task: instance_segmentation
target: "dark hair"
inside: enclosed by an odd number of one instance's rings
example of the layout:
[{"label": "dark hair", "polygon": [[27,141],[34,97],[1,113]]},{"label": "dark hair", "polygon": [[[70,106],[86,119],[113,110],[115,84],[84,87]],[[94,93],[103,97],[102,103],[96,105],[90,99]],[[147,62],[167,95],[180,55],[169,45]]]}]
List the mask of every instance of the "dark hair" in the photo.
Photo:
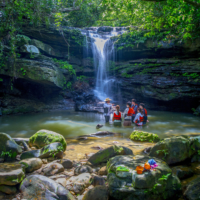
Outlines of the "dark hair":
[{"label": "dark hair", "polygon": [[116,105],[116,109],[120,109],[120,106],[118,105]]},{"label": "dark hair", "polygon": [[140,114],[141,113],[143,116],[144,114],[144,113],[143,109],[139,108],[138,110]]},{"label": "dark hair", "polygon": [[131,101],[136,103],[136,100],[135,99],[131,99],[133,100]]},{"label": "dark hair", "polygon": [[127,105],[129,105],[130,108],[131,106],[131,102],[127,102],[126,106]]},{"label": "dark hair", "polygon": [[145,104],[144,103],[140,103],[140,107],[141,105],[144,109],[145,108]]}]

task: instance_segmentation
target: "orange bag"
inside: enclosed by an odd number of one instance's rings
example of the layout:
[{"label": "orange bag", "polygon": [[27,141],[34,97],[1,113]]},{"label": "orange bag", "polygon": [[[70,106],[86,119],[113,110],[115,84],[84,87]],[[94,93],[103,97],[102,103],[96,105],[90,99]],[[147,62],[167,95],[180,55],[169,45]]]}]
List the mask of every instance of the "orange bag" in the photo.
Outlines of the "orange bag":
[{"label": "orange bag", "polygon": [[144,169],[144,167],[143,167],[139,165],[139,166],[136,167],[137,174],[142,174]]},{"label": "orange bag", "polygon": [[147,170],[150,170],[151,168],[150,164],[147,162],[144,164],[144,168]]}]

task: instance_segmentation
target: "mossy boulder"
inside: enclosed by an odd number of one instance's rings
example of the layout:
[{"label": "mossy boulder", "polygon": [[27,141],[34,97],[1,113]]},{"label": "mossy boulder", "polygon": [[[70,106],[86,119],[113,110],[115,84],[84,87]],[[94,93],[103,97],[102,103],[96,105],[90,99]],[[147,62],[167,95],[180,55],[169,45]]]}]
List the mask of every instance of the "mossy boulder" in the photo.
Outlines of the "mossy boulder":
[{"label": "mossy boulder", "polygon": [[191,146],[192,144],[192,142],[189,137],[185,136],[175,136],[177,137],[166,138],[157,143],[151,150],[149,155],[153,157],[156,157],[164,160],[169,164],[179,163],[180,162],[186,160],[186,159],[191,157],[195,152]]},{"label": "mossy boulder", "polygon": [[18,154],[22,153],[22,149],[8,134],[4,133],[1,133],[0,131],[0,155],[1,155],[3,151],[5,159],[11,157],[11,158],[15,158],[17,155]]},{"label": "mossy boulder", "polygon": [[43,147],[52,143],[59,142],[63,145],[64,150],[66,150],[67,144],[65,138],[60,134],[52,131],[46,130],[42,129],[44,130],[40,130],[37,132],[31,137],[30,136],[29,142],[29,146],[32,147],[34,146],[35,147],[39,149]]},{"label": "mossy boulder", "polygon": [[158,135],[156,134],[146,132],[142,131],[135,130],[130,136],[130,139],[134,141],[143,141],[152,142],[156,142],[160,141],[160,139]]},{"label": "mossy boulder", "polygon": [[118,155],[133,155],[133,154],[132,150],[126,147],[114,145],[105,149],[101,150],[98,152],[92,155],[88,160],[88,161],[94,165],[101,164],[99,163],[104,163],[106,162],[111,158]]},{"label": "mossy boulder", "polygon": [[57,158],[62,158],[63,156],[64,149],[62,144],[58,142],[54,143],[44,146],[42,149],[27,151],[22,153],[20,157],[21,160],[31,158],[42,158],[40,159],[52,157]]},{"label": "mossy boulder", "polygon": [[[180,181],[177,176],[173,175],[172,171],[166,163],[159,159],[154,158],[158,165],[155,170],[146,171],[141,174],[137,174],[135,170],[138,165],[144,166],[145,163],[153,157],[139,155],[135,156],[125,156],[121,155],[112,158],[108,161],[107,166],[108,172],[107,181],[108,183],[110,196],[114,198],[119,200],[124,199],[129,200],[133,199],[142,200],[161,200],[170,198],[174,197],[174,199],[179,199],[175,197],[180,189]],[[123,168],[123,171],[119,170],[119,168]]]},{"label": "mossy boulder", "polygon": [[0,185],[10,185],[10,186],[19,184],[25,177],[24,168],[24,166],[20,164],[12,163],[0,163]]}]

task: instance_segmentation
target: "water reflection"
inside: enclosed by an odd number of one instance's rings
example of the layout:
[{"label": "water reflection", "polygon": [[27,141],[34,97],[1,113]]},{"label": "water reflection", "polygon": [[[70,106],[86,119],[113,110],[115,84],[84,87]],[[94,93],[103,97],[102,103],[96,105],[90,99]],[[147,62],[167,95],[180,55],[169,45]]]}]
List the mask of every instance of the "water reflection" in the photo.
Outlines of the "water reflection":
[{"label": "water reflection", "polygon": [[150,123],[143,127],[139,127],[133,126],[128,128],[120,127],[113,127],[112,121],[111,123],[105,125],[104,121],[104,117],[102,114],[94,113],[85,113],[81,112],[65,111],[66,112],[43,113],[35,114],[31,114],[11,116],[4,116],[0,118],[0,131],[10,134],[13,137],[29,137],[37,131],[41,129],[46,129],[54,131],[62,134],[67,138],[73,138],[81,135],[85,135],[97,132],[96,125],[99,123],[105,126],[99,130],[105,131],[109,131],[119,133],[120,137],[128,138],[133,129],[141,129],[145,131],[156,133],[162,138],[167,137],[174,135],[181,135],[185,134],[190,135],[196,135],[200,134],[200,128],[199,117],[194,116],[190,114],[176,113],[169,112],[149,111],[149,119]]}]

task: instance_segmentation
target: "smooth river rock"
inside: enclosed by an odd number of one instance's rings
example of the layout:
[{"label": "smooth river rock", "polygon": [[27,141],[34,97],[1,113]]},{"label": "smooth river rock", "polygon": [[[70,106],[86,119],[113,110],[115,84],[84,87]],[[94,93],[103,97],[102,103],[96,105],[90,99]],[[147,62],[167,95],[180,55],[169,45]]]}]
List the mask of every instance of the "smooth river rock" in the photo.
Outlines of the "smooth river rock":
[{"label": "smooth river rock", "polygon": [[31,138],[30,136],[29,142],[29,146],[32,147],[34,146],[35,147],[39,149],[43,147],[52,143],[59,142],[63,145],[64,150],[66,150],[67,144],[65,139],[61,134],[51,131],[43,129],[36,132]]},{"label": "smooth river rock", "polygon": [[93,171],[93,170],[90,166],[86,165],[83,165],[76,167],[74,171],[74,174],[77,175],[81,174],[82,173],[92,173]]},{"label": "smooth river rock", "polygon": [[58,163],[50,163],[46,165],[42,170],[42,172],[43,172],[45,176],[52,176],[56,174],[60,173],[64,171],[64,169],[63,165],[62,165]]},{"label": "smooth river rock", "polygon": [[91,174],[87,173],[83,173],[77,176],[74,176],[67,180],[67,184],[66,185],[67,189],[69,189],[69,190],[74,192],[76,194],[82,194],[84,192],[85,188],[89,186],[91,182],[92,177]]},{"label": "smooth river rock", "polygon": [[44,146],[42,149],[27,151],[28,152],[23,152],[20,157],[21,160],[29,158],[42,158],[40,159],[52,157],[58,158],[62,158],[63,156],[63,145],[61,143],[57,142],[56,143],[52,143],[49,145]]},{"label": "smooth river rock", "polygon": [[39,196],[41,199],[54,200],[75,200],[75,199],[67,189],[66,189],[61,185],[57,183],[51,179],[47,177],[40,175],[30,175],[32,176],[28,176],[22,183],[21,182],[20,189],[23,194],[23,199],[38,199]]},{"label": "smooth river rock", "polygon": [[133,154],[132,150],[126,147],[114,145],[112,146],[107,148],[99,151],[91,156],[88,160],[88,161],[94,165],[95,165],[106,162],[111,158],[116,156],[119,155],[133,155]]},{"label": "smooth river rock", "polygon": [[24,167],[23,165],[14,163],[15,164],[9,163],[0,163],[0,185],[11,185],[9,186],[15,185],[19,183],[24,179],[25,175],[24,171]]},{"label": "smooth river rock", "polygon": [[20,164],[26,165],[25,166],[25,171],[29,173],[41,168],[43,163],[41,159],[39,158],[28,158],[30,159],[25,159],[21,161],[20,160]]}]

